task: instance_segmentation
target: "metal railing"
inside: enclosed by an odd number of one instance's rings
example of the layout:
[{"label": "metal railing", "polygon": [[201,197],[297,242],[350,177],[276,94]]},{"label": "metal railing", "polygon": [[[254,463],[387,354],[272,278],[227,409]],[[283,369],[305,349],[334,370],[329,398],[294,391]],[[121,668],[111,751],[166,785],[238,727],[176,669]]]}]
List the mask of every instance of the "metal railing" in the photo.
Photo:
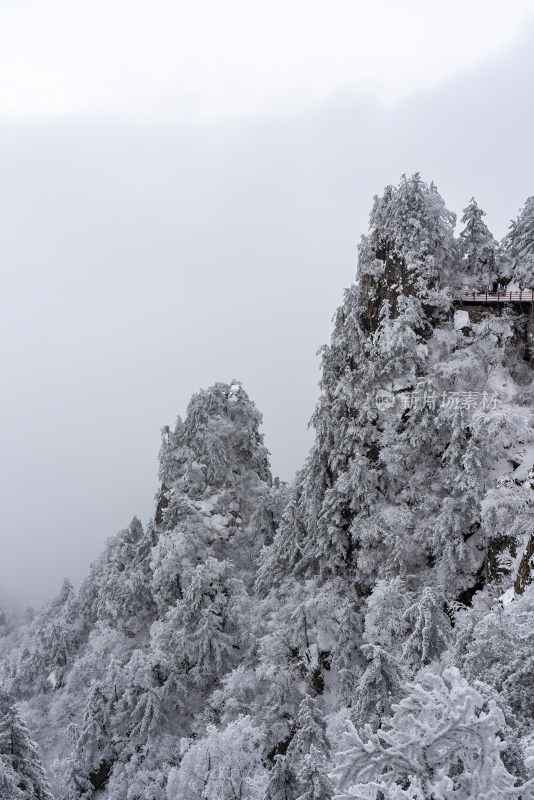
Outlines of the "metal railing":
[{"label": "metal railing", "polygon": [[463,303],[518,303],[525,302],[530,303],[534,302],[534,290],[504,291],[494,292],[472,292],[466,291],[462,292],[461,299]]}]

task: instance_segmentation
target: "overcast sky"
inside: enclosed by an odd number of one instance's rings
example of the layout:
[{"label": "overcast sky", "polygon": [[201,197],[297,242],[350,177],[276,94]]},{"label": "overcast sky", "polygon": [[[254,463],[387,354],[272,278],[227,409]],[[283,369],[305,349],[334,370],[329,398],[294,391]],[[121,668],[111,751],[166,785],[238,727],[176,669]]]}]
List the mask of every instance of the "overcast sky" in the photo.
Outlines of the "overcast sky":
[{"label": "overcast sky", "polygon": [[89,2],[15,0],[0,4],[0,210],[2,260],[1,326],[0,587],[35,605],[55,594],[64,575],[78,583],[108,538],[137,514],[145,523],[153,510],[160,428],[184,413],[190,394],[219,380],[240,379],[264,415],[264,429],[275,473],[289,480],[312,444],[307,424],[317,398],[318,348],[329,338],[332,315],[356,270],[356,245],[366,226],[373,195],[413,170],[436,182],[449,207],[459,214],[473,194],[487,211],[490,228],[500,238],[534,187],[533,149],[534,0],[432,3],[413,0],[288,0],[265,3],[93,0]]}]

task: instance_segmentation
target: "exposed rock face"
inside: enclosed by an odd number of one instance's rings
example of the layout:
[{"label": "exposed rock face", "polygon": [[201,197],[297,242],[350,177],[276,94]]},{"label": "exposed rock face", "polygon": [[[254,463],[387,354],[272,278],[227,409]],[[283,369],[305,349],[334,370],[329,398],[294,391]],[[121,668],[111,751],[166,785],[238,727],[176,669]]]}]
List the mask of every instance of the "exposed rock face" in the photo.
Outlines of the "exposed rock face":
[{"label": "exposed rock face", "polygon": [[466,309],[468,313],[470,322],[473,323],[477,323],[481,321],[485,318],[489,316],[491,312],[489,307],[484,305],[467,305]]},{"label": "exposed rock face", "polygon": [[384,262],[383,273],[379,278],[372,275],[365,275],[365,285],[367,312],[367,328],[371,332],[377,329],[379,321],[380,310],[385,300],[390,303],[391,315],[394,319],[397,315],[397,301],[400,294],[408,296],[416,294],[415,287],[406,267],[404,260],[390,252],[390,248],[386,246],[375,253],[377,260]]},{"label": "exposed rock face", "polygon": [[526,337],[525,354],[526,360],[532,362],[534,359],[534,304],[531,303],[530,312],[527,319],[526,330]]},{"label": "exposed rock face", "polygon": [[164,517],[164,510],[168,507],[169,503],[169,490],[164,481],[161,486],[160,490],[157,496],[157,504],[155,516],[155,521],[156,525],[162,525]]},{"label": "exposed rock face", "polygon": [[516,555],[516,548],[513,538],[504,536],[496,539],[490,539],[488,546],[488,552],[486,568],[486,580],[488,584],[497,583],[502,578],[511,573],[511,569],[504,566],[501,561],[500,556],[508,552],[513,559]]},{"label": "exposed rock face", "polygon": [[533,558],[534,554],[534,534],[532,534],[529,539],[527,546],[520,563],[514,585],[514,592],[519,595],[523,593],[526,587],[532,583],[532,575],[534,568],[534,562]]}]

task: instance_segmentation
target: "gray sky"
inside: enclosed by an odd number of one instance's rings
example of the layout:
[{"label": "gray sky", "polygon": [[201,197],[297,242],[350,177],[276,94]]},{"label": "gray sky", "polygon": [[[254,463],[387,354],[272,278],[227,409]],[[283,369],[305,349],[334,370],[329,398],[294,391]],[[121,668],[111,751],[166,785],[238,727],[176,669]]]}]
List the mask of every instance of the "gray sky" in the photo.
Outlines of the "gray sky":
[{"label": "gray sky", "polygon": [[145,523],[153,509],[160,428],[184,412],[191,393],[216,381],[239,378],[264,415],[264,429],[275,473],[289,480],[312,444],[307,426],[317,395],[318,347],[329,339],[332,314],[355,273],[357,241],[365,229],[373,195],[405,172],[420,171],[426,180],[435,180],[449,207],[459,213],[473,194],[488,213],[489,228],[500,238],[534,186],[532,81],[534,77],[534,1],[450,3],[439,11],[429,2],[229,2],[48,2],[19,1],[2,5],[0,35],[0,207],[2,260],[1,325],[0,587],[36,605],[56,592],[64,575],[78,583],[105,540],[137,514]]}]

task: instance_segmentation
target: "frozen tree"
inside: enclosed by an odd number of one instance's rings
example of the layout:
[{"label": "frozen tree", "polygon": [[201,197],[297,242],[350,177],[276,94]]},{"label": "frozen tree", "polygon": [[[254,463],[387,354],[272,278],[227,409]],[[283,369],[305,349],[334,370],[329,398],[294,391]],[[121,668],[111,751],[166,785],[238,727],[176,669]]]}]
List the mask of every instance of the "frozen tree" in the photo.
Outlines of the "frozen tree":
[{"label": "frozen tree", "polygon": [[24,800],[28,797],[19,786],[19,782],[20,780],[12,766],[7,761],[3,756],[0,756],[0,788],[1,796],[7,800]]},{"label": "frozen tree", "polygon": [[[395,312],[396,296],[415,294],[424,298],[430,290],[445,282],[454,271],[457,259],[457,247],[454,238],[455,215],[447,210],[443,200],[433,183],[427,185],[417,173],[409,177],[403,175],[397,187],[388,186],[380,198],[376,197],[370,218],[370,233],[363,241],[360,252],[360,272],[363,278],[368,310],[379,300],[388,296]],[[371,310],[369,322],[371,328],[373,314]]]},{"label": "frozen tree", "polygon": [[381,647],[377,645],[365,645],[363,648],[369,663],[358,685],[355,695],[354,712],[353,719],[359,729],[368,723],[373,730],[377,729],[387,717],[391,716],[393,704],[399,701],[402,695],[403,683],[403,677],[400,665]]},{"label": "frozen tree", "polygon": [[532,654],[534,646],[534,587],[529,586],[524,593],[505,606],[498,600],[471,613],[472,621],[463,645],[463,650],[459,655],[459,663],[471,679],[483,681],[495,691],[500,693],[502,700],[514,715],[520,728],[524,730],[530,730],[534,704],[532,689],[532,669],[534,665]]},{"label": "frozen tree", "polygon": [[251,514],[250,498],[245,490],[254,488],[254,479],[270,484],[272,480],[268,460],[268,453],[263,443],[263,437],[259,430],[262,416],[239,382],[235,381],[230,384],[219,383],[194,395],[189,403],[185,420],[178,419],[174,432],[164,428],[162,447],[160,453],[160,479],[170,497],[169,506],[178,489],[192,497],[201,498],[206,490],[229,490],[228,504],[232,502],[231,497],[234,488],[235,500],[240,507],[234,510],[238,514],[247,511]]},{"label": "frozen tree", "polygon": [[135,516],[129,527],[110,539],[101,555],[92,565],[88,578],[83,582],[80,592],[80,600],[93,620],[116,626],[125,627],[131,634],[144,624],[145,629],[155,618],[155,606],[151,589],[151,580],[150,559],[151,553],[150,538],[145,537],[142,525]]},{"label": "frozen tree", "polygon": [[85,612],[70,581],[65,579],[59,595],[41,610],[31,622],[21,644],[14,667],[12,689],[19,696],[25,696],[40,691],[51,691],[61,687],[80,647],[87,638],[88,630]]},{"label": "frozen tree", "polygon": [[17,617],[10,607],[0,599],[0,639],[10,634],[17,623]]},{"label": "frozen tree", "polygon": [[528,198],[516,220],[511,223],[510,229],[504,240],[505,254],[509,264],[510,280],[516,283],[523,289],[530,289],[534,287],[534,196]]},{"label": "frozen tree", "polygon": [[[442,466],[440,447],[448,432],[440,432],[432,408],[410,407],[404,400],[420,392],[420,397],[436,395],[436,387],[431,385],[428,342],[447,302],[437,293],[457,268],[458,250],[453,234],[454,216],[448,212],[434,185],[426,185],[417,174],[411,178],[403,177],[398,187],[388,187],[382,198],[376,199],[370,218],[370,231],[360,248],[357,284],[345,293],[344,303],[336,315],[331,344],[323,350],[321,396],[312,423],[316,431],[316,441],[302,475],[303,490],[299,508],[306,534],[298,569],[324,576],[350,574],[364,597],[377,579],[423,566],[424,552],[417,542],[430,537],[414,530],[423,520],[417,508],[424,498],[418,487],[434,482],[439,493],[440,483],[434,478]],[[388,414],[380,413],[375,401],[377,389],[388,390],[395,406]],[[414,483],[408,478],[416,470],[421,474]],[[441,542],[434,550],[442,552]]]},{"label": "frozen tree", "polygon": [[231,384],[218,384],[193,396],[184,420],[178,419],[175,430],[164,429],[160,458],[160,475],[161,485],[156,516],[157,534],[151,554],[152,586],[156,602],[164,615],[170,605],[182,600],[195,569],[211,557],[232,562],[247,586],[252,583],[260,550],[272,541],[282,512],[285,490],[280,484],[272,481],[267,454],[260,431],[261,415],[240,384],[235,381]]},{"label": "frozen tree", "polygon": [[261,746],[262,732],[248,716],[243,716],[231,723],[224,730],[218,730],[212,725],[208,726],[205,736],[198,741],[183,741],[182,745],[183,753],[179,767],[172,770],[169,776],[167,791],[168,800],[246,800],[257,800],[258,777],[263,777],[265,786],[266,772],[261,763]]},{"label": "frozen tree", "polygon": [[117,748],[118,742],[114,742],[113,733],[112,708],[115,701],[114,696],[109,696],[101,686],[94,684],[91,690],[84,708],[83,718],[80,728],[77,732],[72,762],[69,766],[70,777],[68,785],[68,793],[74,798],[78,796],[91,796],[93,790],[101,788],[106,785],[113,765],[117,758]]},{"label": "frozen tree", "polygon": [[438,658],[451,642],[452,634],[450,619],[445,612],[445,599],[430,587],[426,587],[419,600],[412,605],[405,613],[405,617],[412,627],[412,631],[404,646],[403,653],[403,661],[410,667],[415,670],[427,665]]},{"label": "frozen tree", "polygon": [[277,754],[274,767],[271,771],[265,795],[265,800],[295,800],[297,791],[297,777],[290,768],[286,756]]},{"label": "frozen tree", "polygon": [[169,611],[165,620],[154,627],[154,639],[156,647],[161,651],[170,671],[177,670],[196,686],[207,687],[216,683],[220,677],[234,665],[240,648],[247,636],[245,620],[247,596],[242,582],[234,576],[231,563],[208,557],[205,563],[196,568],[182,600]]},{"label": "frozen tree", "polygon": [[298,479],[289,491],[287,503],[283,511],[278,529],[271,543],[263,548],[260,555],[255,585],[255,590],[258,595],[265,596],[273,586],[279,586],[288,576],[288,572],[295,568],[302,556],[302,547],[305,530],[301,519],[300,500],[302,488]]},{"label": "frozen tree", "polygon": [[[430,545],[430,552],[438,556],[439,586],[443,592],[462,584],[463,572],[475,573],[480,565],[480,554],[467,546],[469,535],[478,530],[483,489],[479,442],[472,435],[467,413],[452,408],[447,417],[447,426],[449,430],[449,440],[441,457],[440,482],[435,497],[439,504],[432,504],[435,514],[429,515],[422,527],[426,534],[425,539]],[[447,409],[441,410],[444,417]],[[469,582],[469,577],[464,581]]]},{"label": "frozen tree", "polygon": [[331,785],[327,776],[330,747],[326,733],[326,725],[324,716],[316,700],[307,695],[302,701],[299,708],[296,731],[287,750],[286,761],[286,768],[296,777],[296,799],[301,800],[317,800],[319,790],[325,791],[320,800],[330,800],[331,794]]},{"label": "frozen tree", "polygon": [[364,639],[369,643],[379,645],[391,652],[395,650],[398,642],[403,640],[408,632],[409,623],[405,616],[408,607],[412,605],[413,596],[407,590],[404,580],[399,576],[386,580],[378,580],[372,593],[367,600],[366,606]]},{"label": "frozen tree", "polygon": [[401,798],[421,800],[432,797],[444,800],[471,800],[475,797],[481,800],[497,800],[501,798],[524,800],[533,796],[534,790],[531,784],[516,786],[516,778],[508,772],[501,759],[502,743],[496,734],[505,722],[502,713],[493,700],[485,711],[482,696],[469,685],[456,669],[447,669],[442,676],[426,673],[418,684],[409,684],[407,697],[394,708],[394,714],[388,724],[374,733],[368,727],[362,737],[349,721],[344,751],[337,754],[333,776],[337,782],[335,800],[347,800],[351,798],[397,800]]},{"label": "frozen tree", "polygon": [[467,280],[478,290],[492,286],[497,278],[497,265],[498,244],[483,220],[485,213],[478,205],[474,197],[463,211],[462,223],[464,227],[460,234],[460,248],[462,260],[462,267]]},{"label": "frozen tree", "polygon": [[285,755],[277,755],[269,779],[264,800],[330,800],[332,793],[332,786],[328,775],[330,746],[326,736],[326,726],[323,714],[313,697],[307,696],[300,703],[296,728]]},{"label": "frozen tree", "polygon": [[299,787],[301,792],[296,800],[330,800],[333,794],[333,786],[328,774],[328,765],[324,753],[314,745],[311,745],[308,753],[303,756],[300,767],[296,775]]},{"label": "frozen tree", "polygon": [[12,699],[4,692],[0,690],[0,787],[2,791],[2,800],[53,800],[49,790],[48,783],[37,749],[31,738],[27,727],[23,721]]},{"label": "frozen tree", "polygon": [[256,559],[262,547],[270,545],[277,531],[289,499],[289,490],[286,484],[275,478],[272,486],[265,485],[259,490],[257,500],[251,514],[250,525],[251,549]]},{"label": "frozen tree", "polygon": [[339,700],[348,707],[354,704],[356,690],[365,667],[365,659],[362,654],[362,615],[356,604],[345,601],[341,606],[339,618],[339,626],[332,654],[332,668],[337,672],[339,684]]}]

